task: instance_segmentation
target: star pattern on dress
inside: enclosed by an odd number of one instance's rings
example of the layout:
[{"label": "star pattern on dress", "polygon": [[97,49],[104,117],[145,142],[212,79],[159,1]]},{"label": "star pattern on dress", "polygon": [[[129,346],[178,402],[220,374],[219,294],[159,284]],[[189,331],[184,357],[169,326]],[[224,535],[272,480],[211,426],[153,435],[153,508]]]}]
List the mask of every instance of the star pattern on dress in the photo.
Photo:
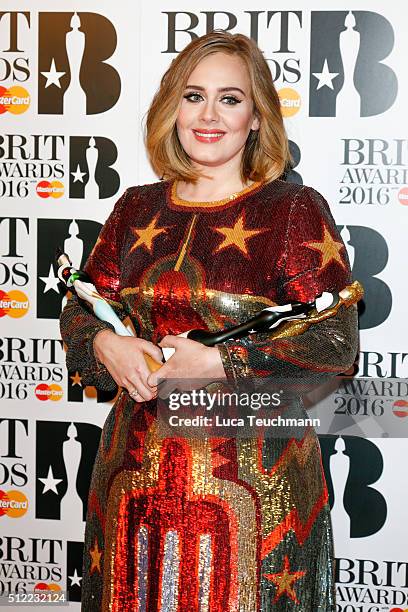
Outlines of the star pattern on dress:
[{"label": "star pattern on dress", "polygon": [[70,376],[72,382],[72,386],[79,385],[81,388],[82,386],[82,379],[78,371],[76,371],[74,375]]},{"label": "star pattern on dress", "polygon": [[290,565],[288,556],[285,555],[283,568],[281,572],[270,574],[263,574],[265,578],[273,582],[277,587],[276,593],[272,603],[275,603],[284,594],[291,598],[295,603],[299,603],[298,599],[293,587],[294,582],[306,574],[305,570],[293,572],[290,571]]},{"label": "star pattern on dress", "polygon": [[232,227],[213,227],[212,229],[224,236],[224,240],[213,252],[214,254],[228,247],[235,247],[246,257],[250,259],[247,247],[246,241],[259,234],[269,230],[269,228],[253,229],[245,229],[245,221],[244,212],[241,214]]},{"label": "star pattern on dress", "polygon": [[324,233],[322,241],[313,241],[303,242],[301,245],[314,250],[321,254],[320,268],[319,273],[321,272],[329,265],[333,262],[336,262],[344,268],[346,268],[346,265],[340,253],[341,249],[345,248],[343,242],[336,242],[326,226],[324,226]]},{"label": "star pattern on dress", "polygon": [[102,551],[99,550],[97,538],[95,538],[94,544],[93,548],[89,548],[89,553],[91,557],[92,563],[91,561],[90,573],[93,573],[95,571],[101,572],[100,562],[102,554]]},{"label": "star pattern on dress", "polygon": [[156,237],[163,233],[167,233],[168,227],[157,228],[157,224],[160,213],[157,213],[147,226],[143,228],[131,228],[132,232],[136,235],[138,239],[132,246],[129,252],[131,252],[140,246],[145,247],[152,255],[153,247],[153,242]]}]

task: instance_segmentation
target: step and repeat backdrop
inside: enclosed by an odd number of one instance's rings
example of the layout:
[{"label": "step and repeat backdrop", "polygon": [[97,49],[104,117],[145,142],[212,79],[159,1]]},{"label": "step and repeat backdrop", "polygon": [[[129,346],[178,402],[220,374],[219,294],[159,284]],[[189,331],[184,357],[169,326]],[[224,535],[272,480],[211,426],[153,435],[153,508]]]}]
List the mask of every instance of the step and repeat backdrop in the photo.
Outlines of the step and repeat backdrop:
[{"label": "step and repeat backdrop", "polygon": [[[101,430],[114,398],[82,384],[79,372],[67,372],[58,319],[65,300],[58,284],[54,256],[57,245],[69,252],[75,266],[82,267],[112,206],[128,186],[158,181],[148,164],[142,140],[145,114],[165,68],[192,38],[217,28],[244,33],[257,41],[268,62],[279,93],[295,164],[288,180],[316,187],[328,200],[347,249],[355,277],[365,286],[366,296],[360,318],[361,346],[354,373],[360,387],[344,388],[323,404],[332,426],[320,439],[332,510],[336,557],[337,609],[346,612],[408,612],[408,482],[406,432],[408,426],[406,312],[406,258],[408,202],[408,153],[406,123],[408,37],[406,33],[408,10],[404,3],[360,0],[357,7],[350,1],[340,10],[329,10],[322,0],[271,3],[221,0],[196,4],[158,0],[137,3],[125,0],[116,5],[106,0],[57,3],[43,0],[3,0],[0,9],[0,455],[0,594],[38,590],[67,590],[74,609],[80,606],[84,523],[90,477]],[[339,423],[347,414],[356,417],[353,428]],[[364,414],[368,432],[356,418]]]}]

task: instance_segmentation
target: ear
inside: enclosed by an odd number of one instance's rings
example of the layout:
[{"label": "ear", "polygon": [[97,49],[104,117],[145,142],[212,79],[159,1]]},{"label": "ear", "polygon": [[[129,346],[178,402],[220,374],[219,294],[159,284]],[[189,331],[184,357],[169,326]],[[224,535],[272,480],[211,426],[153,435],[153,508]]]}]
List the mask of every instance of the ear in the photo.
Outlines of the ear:
[{"label": "ear", "polygon": [[255,130],[253,131],[259,130],[260,126],[260,121],[257,114],[255,114],[254,117],[253,121],[251,125],[251,130]]}]

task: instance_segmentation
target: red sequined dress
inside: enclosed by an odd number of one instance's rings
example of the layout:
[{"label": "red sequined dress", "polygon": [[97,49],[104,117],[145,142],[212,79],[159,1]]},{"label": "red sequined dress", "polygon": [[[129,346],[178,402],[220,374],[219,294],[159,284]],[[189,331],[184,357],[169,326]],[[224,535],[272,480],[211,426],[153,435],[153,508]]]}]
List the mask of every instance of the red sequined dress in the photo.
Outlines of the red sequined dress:
[{"label": "red sequined dress", "polygon": [[[104,425],[89,494],[85,542],[82,611],[112,611],[242,612],[269,611],[325,612],[335,609],[334,556],[327,488],[322,467],[320,446],[314,429],[307,428],[302,439],[255,437],[250,439],[163,437],[155,413],[155,400],[138,404],[122,389]],[[312,188],[277,180],[253,184],[233,199],[200,204],[178,199],[174,180],[129,188],[114,207],[85,266],[98,291],[109,300],[122,320],[129,316],[139,336],[157,344],[166,334],[175,335],[193,328],[216,330],[244,321],[267,306],[295,301],[311,301],[324,290],[338,290],[350,283],[350,271],[346,252],[325,199]],[[228,380],[275,375],[300,379],[315,375],[319,381],[350,367],[357,352],[357,313],[353,306],[315,325],[299,336],[272,341],[264,332],[218,345]],[[115,385],[111,375],[94,357],[93,340],[98,331],[112,326],[96,319],[87,306],[72,296],[61,314],[61,334],[67,346],[67,369],[80,371],[83,383],[110,390]]]}]

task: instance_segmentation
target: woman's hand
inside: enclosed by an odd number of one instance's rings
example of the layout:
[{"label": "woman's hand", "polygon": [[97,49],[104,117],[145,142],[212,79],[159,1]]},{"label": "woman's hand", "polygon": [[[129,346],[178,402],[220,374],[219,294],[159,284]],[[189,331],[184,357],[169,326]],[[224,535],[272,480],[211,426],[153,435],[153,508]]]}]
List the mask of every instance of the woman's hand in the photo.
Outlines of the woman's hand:
[{"label": "woman's hand", "polygon": [[[191,390],[192,388],[202,386],[202,383],[194,386],[194,379],[203,379],[214,380],[225,379],[226,377],[220,354],[217,347],[208,347],[196,341],[186,338],[178,336],[166,335],[158,345],[162,347],[175,347],[175,352],[171,357],[160,369],[155,372],[150,374],[147,380],[148,384],[156,388],[159,380],[166,379],[178,379],[175,385],[163,383],[163,387],[160,388],[160,396],[166,396],[176,388],[180,390]],[[186,379],[184,384],[180,379]]]},{"label": "woman's hand", "polygon": [[161,350],[154,344],[144,339],[128,336],[119,336],[111,330],[102,330],[94,337],[94,350],[96,358],[105,366],[119,387],[124,387],[129,393],[136,390],[138,395],[133,394],[133,400],[140,402],[150,400],[157,396],[157,386],[148,384],[147,380],[151,372],[146,363],[143,353],[147,354],[157,361],[162,362],[163,356]]}]

